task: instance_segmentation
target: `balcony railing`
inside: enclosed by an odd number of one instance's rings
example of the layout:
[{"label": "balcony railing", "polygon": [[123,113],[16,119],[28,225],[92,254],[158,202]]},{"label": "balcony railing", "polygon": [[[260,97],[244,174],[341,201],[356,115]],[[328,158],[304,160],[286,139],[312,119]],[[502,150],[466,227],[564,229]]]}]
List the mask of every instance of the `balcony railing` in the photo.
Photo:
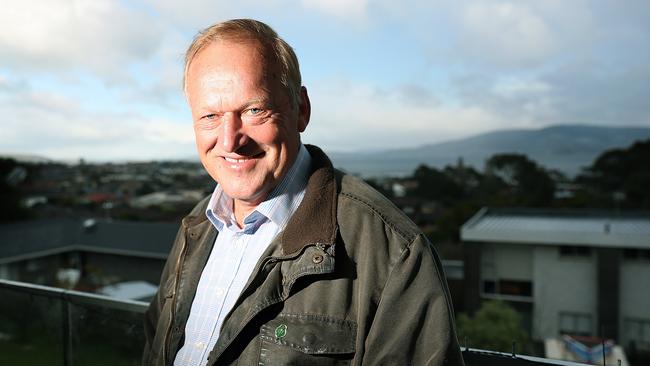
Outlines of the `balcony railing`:
[{"label": "balcony railing", "polygon": [[95,365],[139,365],[144,342],[142,316],[148,304],[142,302],[118,300],[104,296],[5,280],[0,280],[0,365],[60,365],[64,366]]},{"label": "balcony railing", "polygon": [[[120,300],[98,295],[0,279],[0,365],[5,365],[118,366],[139,365],[144,342],[142,316],[148,305],[144,302]],[[467,366],[501,365],[505,366],[544,365],[580,366],[584,364],[467,348],[463,348],[463,355]]]}]

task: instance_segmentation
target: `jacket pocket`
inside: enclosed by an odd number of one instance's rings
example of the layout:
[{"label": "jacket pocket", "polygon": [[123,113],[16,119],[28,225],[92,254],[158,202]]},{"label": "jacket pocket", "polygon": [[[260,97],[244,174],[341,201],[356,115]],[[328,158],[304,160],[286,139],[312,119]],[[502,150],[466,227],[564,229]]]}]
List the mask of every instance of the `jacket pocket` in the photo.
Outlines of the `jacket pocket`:
[{"label": "jacket pocket", "polygon": [[355,322],[333,318],[325,315],[305,314],[281,314],[276,318],[263,325],[261,331],[261,344],[259,365],[313,365],[317,366],[334,365],[349,365],[355,353],[355,342],[357,327]]}]

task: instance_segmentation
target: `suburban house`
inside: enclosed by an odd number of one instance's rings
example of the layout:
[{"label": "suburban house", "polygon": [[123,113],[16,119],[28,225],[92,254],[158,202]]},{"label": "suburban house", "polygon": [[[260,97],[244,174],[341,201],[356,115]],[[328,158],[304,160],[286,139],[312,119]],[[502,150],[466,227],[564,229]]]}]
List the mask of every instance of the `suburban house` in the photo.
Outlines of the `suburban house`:
[{"label": "suburban house", "polygon": [[611,339],[629,349],[650,350],[650,215],[643,213],[621,212],[572,211],[541,209],[497,209],[483,208],[461,227],[461,237],[465,250],[465,304],[471,310],[476,310],[484,299],[502,299],[523,313],[525,325],[534,339],[543,340],[567,334],[579,336],[596,336]]},{"label": "suburban house", "polygon": [[114,291],[125,286],[115,286],[123,282],[142,281],[157,286],[166,259],[178,229],[178,223],[161,223],[118,221],[102,219],[51,218],[29,221],[0,224],[0,278],[4,279],[92,292],[107,286],[106,291]]}]

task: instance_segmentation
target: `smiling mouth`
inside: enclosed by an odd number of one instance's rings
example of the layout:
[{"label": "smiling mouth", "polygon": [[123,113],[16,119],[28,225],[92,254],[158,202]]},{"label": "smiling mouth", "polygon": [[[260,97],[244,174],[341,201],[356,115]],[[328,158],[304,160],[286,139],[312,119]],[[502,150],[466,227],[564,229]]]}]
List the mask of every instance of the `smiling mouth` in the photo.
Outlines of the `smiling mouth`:
[{"label": "smiling mouth", "polygon": [[240,159],[236,159],[225,157],[224,158],[227,162],[236,163],[242,163],[247,161],[251,159],[249,158]]},{"label": "smiling mouth", "polygon": [[263,152],[261,152],[250,156],[234,158],[223,156],[223,158],[226,162],[235,164],[239,164],[246,163],[246,162],[260,158],[263,154]]}]

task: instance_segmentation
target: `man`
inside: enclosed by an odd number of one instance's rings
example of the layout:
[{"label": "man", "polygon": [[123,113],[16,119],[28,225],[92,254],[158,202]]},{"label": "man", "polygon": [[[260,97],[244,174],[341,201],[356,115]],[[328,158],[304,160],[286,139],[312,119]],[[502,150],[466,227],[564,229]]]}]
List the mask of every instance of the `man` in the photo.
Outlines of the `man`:
[{"label": "man", "polygon": [[159,291],[146,314],[145,330],[147,341],[144,357],[145,365],[344,365],[420,365],[463,364],[454,331],[452,309],[440,261],[419,229],[386,199],[358,179],[336,171],[320,148],[301,145],[300,136],[310,120],[310,103],[306,88],[302,86],[298,62],[293,50],[268,26],[255,20],[233,20],[211,26],[197,36],[186,54],[184,87],[193,118],[197,149],[203,166],[218,184],[213,194],[198,204],[189,216],[184,219],[162,275]]}]

